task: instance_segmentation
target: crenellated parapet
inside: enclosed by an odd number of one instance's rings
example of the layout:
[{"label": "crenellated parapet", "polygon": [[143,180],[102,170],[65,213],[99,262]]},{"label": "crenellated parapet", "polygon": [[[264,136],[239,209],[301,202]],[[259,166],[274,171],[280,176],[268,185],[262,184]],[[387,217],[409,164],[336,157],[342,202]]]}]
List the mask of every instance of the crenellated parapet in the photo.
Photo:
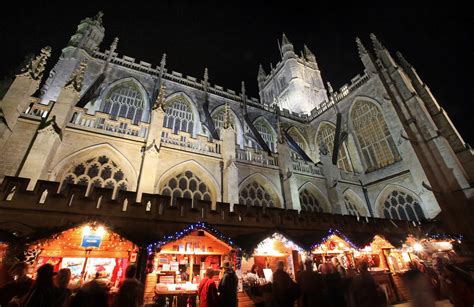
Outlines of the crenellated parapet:
[{"label": "crenellated parapet", "polygon": [[[27,191],[29,179],[14,177],[6,177],[0,187],[0,224],[17,221],[18,214],[22,214],[22,223],[31,224],[37,228],[50,228],[59,223],[71,223],[94,219],[115,224],[122,229],[133,233],[132,237],[140,237],[144,244],[157,239],[157,235],[170,229],[178,230],[184,226],[201,220],[225,230],[231,236],[264,230],[277,229],[303,234],[307,231],[335,229],[344,229],[344,233],[371,232],[381,234],[394,234],[422,233],[428,225],[414,223],[407,221],[393,221],[375,218],[362,218],[324,213],[307,212],[287,209],[250,206],[237,204],[233,205],[219,202],[213,210],[211,202],[179,198],[173,201],[167,196],[156,194],[143,193],[141,201],[136,203],[136,192],[119,191],[114,198],[112,190],[104,188],[93,188],[86,197],[86,186],[68,185],[58,192],[59,183],[55,182],[38,180],[33,190]],[[161,225],[166,228],[161,230]]]}]

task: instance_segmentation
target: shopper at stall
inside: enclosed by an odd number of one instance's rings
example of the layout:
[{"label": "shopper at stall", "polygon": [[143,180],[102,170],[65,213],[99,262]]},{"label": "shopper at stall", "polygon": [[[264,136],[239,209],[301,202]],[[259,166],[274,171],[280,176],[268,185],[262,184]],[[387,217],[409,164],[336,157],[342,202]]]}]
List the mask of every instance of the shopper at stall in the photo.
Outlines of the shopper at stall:
[{"label": "shopper at stall", "polygon": [[57,306],[57,297],[58,289],[54,286],[53,279],[54,272],[53,271],[54,267],[50,264],[43,264],[37,271],[37,276],[32,286],[26,295],[21,306],[28,307],[48,307]]},{"label": "shopper at stall", "polygon": [[125,274],[125,278],[115,298],[114,307],[138,307],[143,305],[144,301],[144,287],[142,283],[135,278],[136,270],[136,265],[129,265],[126,270]]},{"label": "shopper at stall", "polygon": [[198,287],[198,294],[200,302],[200,307],[214,307],[219,306],[217,287],[212,277],[216,274],[212,268],[208,268],[206,271],[205,278],[203,278]]},{"label": "shopper at stall", "polygon": [[328,296],[332,306],[339,307],[346,306],[346,302],[345,293],[346,289],[344,281],[341,275],[333,265],[330,262],[329,265],[330,267],[327,272],[324,276],[328,290]]},{"label": "shopper at stall", "polygon": [[277,265],[277,269],[273,274],[273,287],[272,291],[274,300],[276,306],[283,307],[287,307],[293,306],[294,302],[299,296],[299,288],[297,284],[292,280],[288,273],[284,271],[284,261],[279,261]]},{"label": "shopper at stall", "polygon": [[345,278],[346,276],[346,269],[341,265],[339,260],[337,257],[333,257],[331,260],[333,267],[335,272],[340,273],[338,274],[342,277],[340,278]]},{"label": "shopper at stall", "polygon": [[297,282],[301,291],[301,305],[305,307],[318,306],[326,306],[328,305],[326,284],[322,276],[316,272],[313,271],[312,262],[309,258],[305,262],[305,269],[298,275]]},{"label": "shopper at stall", "polygon": [[69,288],[69,284],[71,277],[71,273],[70,269],[66,268],[62,268],[64,269],[59,270],[56,276],[55,281],[56,287],[58,288],[58,292],[57,296],[58,300],[58,306],[62,307],[63,306],[65,305],[71,295],[72,291]]},{"label": "shopper at stall", "polygon": [[237,294],[238,278],[235,272],[232,268],[229,262],[225,262],[223,266],[224,274],[220,281],[218,286],[219,296],[219,301],[221,306],[232,307],[237,307]]},{"label": "shopper at stall", "polygon": [[352,287],[352,291],[355,307],[377,307],[386,306],[387,302],[386,301],[384,292],[379,287],[375,280],[368,270],[368,264],[365,260],[359,264],[359,274],[353,280]]},{"label": "shopper at stall", "polygon": [[13,278],[13,280],[3,285],[0,289],[0,306],[6,306],[15,297],[17,301],[26,294],[30,288],[33,282],[33,280],[26,275],[27,268],[27,264],[23,262],[19,262],[14,265],[10,270],[10,274]]},{"label": "shopper at stall", "polygon": [[84,307],[82,306],[91,307],[108,307],[108,288],[97,278],[85,284],[84,284],[72,298],[69,307]]}]

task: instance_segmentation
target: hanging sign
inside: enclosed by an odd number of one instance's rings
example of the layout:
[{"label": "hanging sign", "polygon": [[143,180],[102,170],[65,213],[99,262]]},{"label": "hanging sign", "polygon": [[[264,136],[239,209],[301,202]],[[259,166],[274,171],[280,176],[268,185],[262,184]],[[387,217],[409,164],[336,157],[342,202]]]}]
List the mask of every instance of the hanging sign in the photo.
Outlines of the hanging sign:
[{"label": "hanging sign", "polygon": [[100,247],[102,236],[93,234],[86,234],[88,235],[83,235],[81,245],[81,247]]}]

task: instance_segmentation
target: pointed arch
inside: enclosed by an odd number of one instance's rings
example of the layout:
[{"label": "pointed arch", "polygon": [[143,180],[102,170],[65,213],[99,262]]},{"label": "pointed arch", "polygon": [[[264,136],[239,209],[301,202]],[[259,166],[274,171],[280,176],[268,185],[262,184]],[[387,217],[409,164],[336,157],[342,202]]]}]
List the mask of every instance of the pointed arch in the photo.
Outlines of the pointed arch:
[{"label": "pointed arch", "polygon": [[[102,92],[97,103],[93,112],[98,111],[111,114],[112,119],[118,116],[129,118],[137,125],[140,121],[145,122],[149,122],[150,112],[151,111],[150,96],[140,81],[133,77],[128,77],[116,80],[107,86]],[[88,107],[89,113],[91,111]],[[89,105],[89,107],[94,107]]]},{"label": "pointed arch", "polygon": [[416,221],[426,220],[425,214],[423,208],[424,207],[420,197],[413,191],[403,186],[394,184],[388,184],[378,195],[375,202],[377,210],[377,214],[382,218]]},{"label": "pointed arch", "polygon": [[357,96],[351,104],[349,111],[349,124],[356,137],[358,147],[361,153],[362,159],[365,163],[367,173],[384,167],[394,163],[401,159],[396,146],[385,119],[379,102],[371,98],[363,96]]},{"label": "pointed arch", "polygon": [[300,204],[303,211],[321,212],[332,213],[332,208],[327,198],[317,186],[311,182],[306,182],[298,189],[299,193],[300,200]]},{"label": "pointed arch", "polygon": [[52,169],[49,180],[58,181],[63,180],[68,170],[85,161],[102,156],[106,156],[116,163],[123,171],[128,180],[128,190],[135,190],[137,186],[137,181],[138,175],[130,160],[116,148],[108,143],[102,143],[83,148],[66,156],[55,165]]},{"label": "pointed arch", "polygon": [[368,216],[368,213],[366,207],[363,202],[359,195],[349,188],[343,192],[343,194],[344,202],[346,210],[349,215],[360,216]]},{"label": "pointed arch", "polygon": [[297,127],[293,125],[287,129],[287,132],[300,147],[305,153],[309,154],[309,150],[310,148],[308,143],[306,139],[301,132],[298,127]]},{"label": "pointed arch", "polygon": [[277,134],[273,127],[267,119],[262,115],[260,115],[253,121],[253,125],[259,133],[272,152],[276,152],[276,146]]},{"label": "pointed arch", "polygon": [[[322,121],[319,125],[316,133],[315,140],[315,148],[317,148],[316,153],[317,160],[320,160],[319,150],[320,142],[323,141],[332,156],[332,152],[334,144],[336,126],[332,122],[326,121]],[[343,142],[339,149],[337,165],[338,165],[338,168],[348,172],[352,172],[354,171],[352,162],[347,146],[346,142]]]},{"label": "pointed arch", "polygon": [[255,173],[250,175],[243,179],[239,185],[239,203],[246,205],[252,205],[262,206],[262,204],[269,207],[276,207],[281,208],[283,203],[282,197],[278,191],[280,190],[273,184],[269,178],[262,174],[258,173]]},{"label": "pointed arch", "polygon": [[175,132],[180,131],[185,131],[190,133],[194,137],[198,134],[202,134],[202,127],[199,113],[195,103],[185,92],[176,92],[166,97],[165,104],[165,116],[163,126],[174,130]]},{"label": "pointed arch", "polygon": [[[242,149],[244,145],[243,128],[238,116],[237,116],[233,110],[229,106],[229,111],[230,111],[234,126],[237,138],[236,139],[238,145],[239,145]],[[219,105],[211,112],[211,116],[214,122],[215,128],[218,129],[222,128],[223,124],[223,112],[225,108],[225,105]]]},{"label": "pointed arch", "polygon": [[[189,198],[200,196],[199,199],[210,200],[214,206],[221,194],[220,185],[211,172],[195,160],[187,160],[171,167],[159,177],[155,185],[155,189],[156,193],[164,193],[170,192],[169,196],[173,196],[173,192],[175,192],[175,196]],[[170,182],[174,178],[177,182],[177,187],[170,186]],[[184,178],[183,185],[186,180],[186,187],[183,186],[179,187],[179,180]],[[195,193],[199,188],[201,183],[203,183],[202,189],[199,193]],[[188,171],[192,174],[187,174]],[[207,199],[208,196],[211,199]]]}]

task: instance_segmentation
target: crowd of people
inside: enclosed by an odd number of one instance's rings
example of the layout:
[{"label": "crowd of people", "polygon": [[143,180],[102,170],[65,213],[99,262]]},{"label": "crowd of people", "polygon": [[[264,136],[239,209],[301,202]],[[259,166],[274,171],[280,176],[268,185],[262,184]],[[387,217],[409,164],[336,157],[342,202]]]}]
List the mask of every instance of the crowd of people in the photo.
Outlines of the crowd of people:
[{"label": "crowd of people", "polygon": [[[269,290],[271,299],[260,303],[261,306],[284,307],[331,306],[370,307],[387,306],[389,302],[385,292],[374,279],[373,275],[369,272],[367,262],[360,262],[357,272],[345,269],[335,257],[329,261],[325,261],[315,268],[312,261],[308,259],[292,279],[286,270],[284,262],[279,261],[273,275]],[[35,280],[27,276],[27,264],[20,262],[12,266],[9,271],[10,280],[0,284],[0,307],[78,307],[82,306],[93,307],[136,307],[144,305],[144,285],[136,279],[136,268],[133,264],[127,267],[124,280],[120,282],[118,289],[114,296],[110,297],[110,288],[98,276],[77,289],[70,289],[71,270],[62,269],[55,273],[52,264],[44,264],[37,270]],[[449,299],[454,306],[474,306],[474,283],[471,276],[456,266],[448,263],[442,258],[435,258],[431,268],[419,262],[411,262],[409,270],[403,274],[402,279],[409,293],[412,306],[435,306],[435,301],[441,299]],[[206,272],[206,276],[201,280],[197,291],[199,307],[238,307],[237,291],[239,279],[229,262],[224,262],[221,273],[210,268]],[[249,273],[259,275],[258,268],[254,265]],[[215,276],[221,274],[218,284]]]},{"label": "crowd of people", "polygon": [[144,285],[135,278],[136,268],[133,264],[127,267],[124,280],[119,285],[118,291],[112,298],[110,295],[110,286],[100,278],[99,274],[93,279],[73,291],[70,287],[71,271],[68,269],[61,269],[57,272],[54,272],[54,267],[50,264],[45,264],[37,269],[35,281],[27,276],[27,266],[23,261],[13,265],[9,272],[10,280],[0,286],[0,307],[107,307],[111,306],[116,307],[134,307],[143,306],[144,301]]}]

